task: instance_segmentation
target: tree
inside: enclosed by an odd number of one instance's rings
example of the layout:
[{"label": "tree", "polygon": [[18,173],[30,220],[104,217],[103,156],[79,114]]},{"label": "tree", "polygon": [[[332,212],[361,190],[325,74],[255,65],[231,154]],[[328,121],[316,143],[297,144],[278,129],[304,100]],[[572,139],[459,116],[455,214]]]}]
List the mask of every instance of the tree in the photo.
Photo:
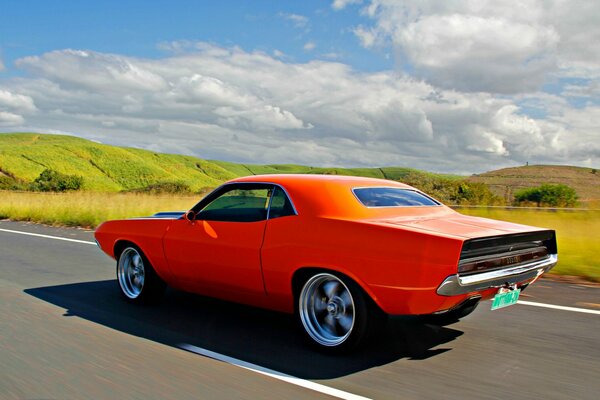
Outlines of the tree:
[{"label": "tree", "polygon": [[74,190],[79,190],[83,184],[83,178],[79,176],[63,174],[50,169],[46,169],[38,176],[30,186],[30,189],[34,191],[42,191],[46,192],[50,191],[55,192],[62,192]]},{"label": "tree", "polygon": [[564,184],[544,184],[538,187],[523,189],[515,193],[515,203],[519,205],[526,202],[531,202],[536,203],[538,207],[542,206],[559,207],[572,207],[576,205],[578,197],[574,189]]}]

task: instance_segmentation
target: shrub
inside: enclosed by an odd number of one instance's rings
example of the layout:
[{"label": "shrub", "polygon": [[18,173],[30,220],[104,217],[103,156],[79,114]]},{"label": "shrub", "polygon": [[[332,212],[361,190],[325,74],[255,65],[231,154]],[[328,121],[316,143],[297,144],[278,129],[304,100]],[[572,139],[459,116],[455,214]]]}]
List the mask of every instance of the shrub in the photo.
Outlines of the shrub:
[{"label": "shrub", "polygon": [[419,189],[446,204],[469,205],[500,205],[504,204],[503,199],[491,192],[488,186],[482,183],[469,182],[465,180],[440,177],[416,173],[408,173],[401,181]]},{"label": "shrub", "polygon": [[53,170],[46,169],[38,176],[30,186],[30,190],[46,192],[61,192],[79,190],[83,184],[83,178],[79,176],[63,174]]},{"label": "shrub", "polygon": [[535,203],[538,207],[542,206],[557,207],[572,207],[576,205],[578,197],[574,189],[564,184],[544,184],[538,187],[523,189],[515,193],[515,203],[519,205],[526,202]]},{"label": "shrub", "polygon": [[188,194],[192,192],[190,187],[186,184],[182,182],[160,182],[151,184],[143,188],[135,189],[130,192],[140,192],[154,194]]},{"label": "shrub", "polygon": [[18,181],[10,176],[0,175],[0,190],[22,190],[26,189],[22,182]]}]

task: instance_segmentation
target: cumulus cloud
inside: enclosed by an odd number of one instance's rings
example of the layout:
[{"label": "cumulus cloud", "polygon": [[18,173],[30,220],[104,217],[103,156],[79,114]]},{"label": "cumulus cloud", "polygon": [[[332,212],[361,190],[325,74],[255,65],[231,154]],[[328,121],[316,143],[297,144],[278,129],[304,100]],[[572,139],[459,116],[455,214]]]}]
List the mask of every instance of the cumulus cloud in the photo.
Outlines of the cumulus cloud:
[{"label": "cumulus cloud", "polygon": [[571,2],[527,0],[517,2],[500,2],[491,0],[471,1],[445,1],[427,0],[416,2],[405,0],[373,0],[363,8],[363,14],[373,20],[372,26],[361,25],[354,28],[354,32],[364,47],[382,46],[391,43],[395,50],[399,63],[410,64],[416,74],[437,86],[464,91],[483,91],[495,93],[512,94],[535,91],[551,78],[558,76],[600,76],[600,10],[594,0],[581,0],[574,6]]},{"label": "cumulus cloud", "polygon": [[358,4],[362,3],[362,0],[334,0],[331,6],[334,10],[341,10],[343,9],[350,4]]},{"label": "cumulus cloud", "polygon": [[0,107],[13,109],[28,112],[32,112],[36,110],[36,108],[32,98],[28,96],[13,93],[9,91],[0,89]]},{"label": "cumulus cloud", "polygon": [[32,98],[28,96],[11,92],[12,91],[4,90],[0,87],[0,126],[4,127],[21,126],[25,123],[24,115],[30,114],[34,113],[37,109]]},{"label": "cumulus cloud", "polygon": [[[584,110],[572,110],[564,100],[541,93],[512,99],[482,92],[459,92],[391,71],[372,73],[359,72],[342,63],[329,61],[294,63],[260,52],[248,52],[236,47],[226,48],[204,43],[188,43],[175,52],[159,59],[144,59],[86,51],[62,50],[16,60],[16,64],[27,72],[24,77],[0,80],[0,124],[11,130],[33,129],[66,131],[104,142],[241,162],[360,166],[400,165],[446,172],[476,172],[528,161],[571,163],[599,162],[600,148],[581,145],[581,137],[591,141],[600,125],[600,111],[591,106]],[[548,116],[544,119],[533,119],[520,112],[523,105],[540,107]],[[579,120],[588,113],[593,116],[586,125]]]},{"label": "cumulus cloud", "polygon": [[298,28],[306,28],[308,24],[309,20],[306,16],[298,14],[281,12],[277,15],[285,20],[292,22],[295,27]]},{"label": "cumulus cloud", "polygon": [[313,50],[317,47],[315,43],[311,41],[310,41],[306,43],[305,43],[303,47],[304,50],[308,52]]},{"label": "cumulus cloud", "polygon": [[5,127],[17,126],[21,126],[25,122],[24,118],[20,115],[8,112],[2,111],[0,111],[0,126]]}]

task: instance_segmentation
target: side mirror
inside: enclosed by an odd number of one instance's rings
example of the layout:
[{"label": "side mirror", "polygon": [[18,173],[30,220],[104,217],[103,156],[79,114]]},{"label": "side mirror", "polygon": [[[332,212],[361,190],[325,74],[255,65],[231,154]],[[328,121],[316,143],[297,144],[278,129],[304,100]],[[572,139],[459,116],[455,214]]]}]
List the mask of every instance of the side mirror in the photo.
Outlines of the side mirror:
[{"label": "side mirror", "polygon": [[188,210],[184,215],[184,219],[188,221],[189,222],[194,222],[196,215],[196,213],[192,210]]}]

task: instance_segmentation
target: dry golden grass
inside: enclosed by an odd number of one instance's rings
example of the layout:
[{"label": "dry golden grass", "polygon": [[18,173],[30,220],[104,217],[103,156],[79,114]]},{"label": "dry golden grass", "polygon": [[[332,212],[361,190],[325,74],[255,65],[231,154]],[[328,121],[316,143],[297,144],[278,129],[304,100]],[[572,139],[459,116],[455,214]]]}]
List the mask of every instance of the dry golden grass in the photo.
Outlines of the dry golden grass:
[{"label": "dry golden grass", "polygon": [[559,261],[557,265],[551,272],[557,274],[582,276],[592,280],[600,282],[600,258],[597,253],[600,248],[600,211],[575,210],[571,211],[564,211],[509,209],[477,208],[458,209],[462,213],[471,215],[554,229],[556,231],[559,255]]},{"label": "dry golden grass", "polygon": [[[200,195],[189,196],[80,192],[61,194],[0,191],[0,219],[4,218],[42,223],[53,225],[95,227],[105,220],[148,216],[160,211],[176,211],[189,209],[200,199]],[[600,211],[559,211],[487,208],[466,208],[458,211],[466,214],[555,229],[557,233],[559,253],[559,264],[551,271],[557,274],[582,276],[600,283],[600,258],[597,253],[600,248]]]},{"label": "dry golden grass", "polygon": [[106,220],[148,216],[160,211],[176,211],[189,209],[200,199],[200,195],[190,196],[160,195],[83,192],[67,193],[41,193],[0,191],[0,219],[7,218],[14,220],[29,221],[53,225],[74,226],[80,226],[94,228]]}]

